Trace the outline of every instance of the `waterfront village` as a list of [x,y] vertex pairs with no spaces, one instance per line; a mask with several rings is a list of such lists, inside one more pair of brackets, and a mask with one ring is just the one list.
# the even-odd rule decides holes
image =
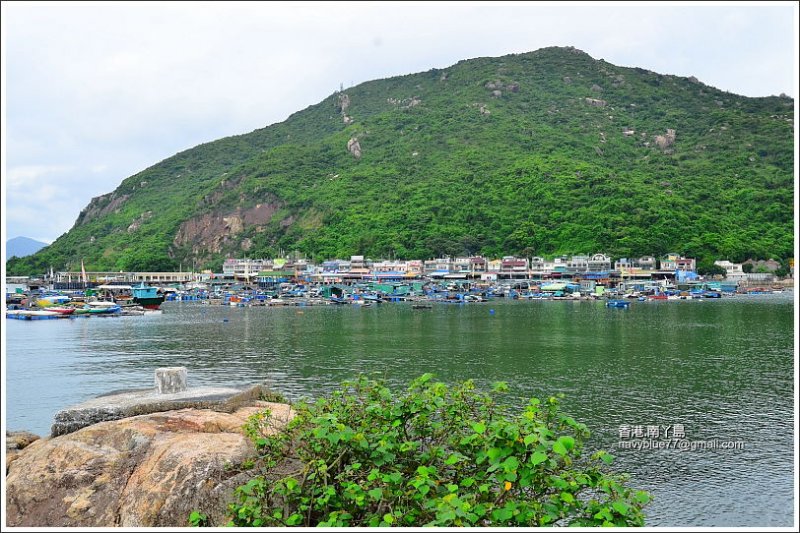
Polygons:
[[61,317],[72,314],[142,313],[148,309],[157,309],[164,300],[196,300],[240,306],[265,305],[352,304],[369,305],[386,301],[412,301],[422,308],[430,302],[463,303],[485,301],[492,297],[519,299],[606,299],[609,306],[628,307],[630,300],[712,298],[738,293],[757,294],[778,292],[793,285],[794,264],[790,260],[788,275],[781,279],[774,273],[782,266],[775,260],[735,263],[725,260],[714,262],[718,274],[702,276],[697,274],[696,259],[669,253],[660,258],[647,256],[636,259],[622,258],[614,261],[604,253],[590,255],[561,256],[550,260],[510,256],[491,260],[480,256],[414,260],[370,260],[357,254],[346,260],[331,260],[318,264],[299,257],[272,259],[229,258],[223,262],[223,272],[52,272],[42,278],[7,278],[7,317],[12,318]]

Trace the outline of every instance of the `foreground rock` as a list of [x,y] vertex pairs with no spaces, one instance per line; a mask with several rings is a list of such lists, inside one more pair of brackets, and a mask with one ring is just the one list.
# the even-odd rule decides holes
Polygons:
[[40,437],[32,433],[24,431],[18,431],[12,432],[6,431],[6,472],[8,472],[9,465],[19,456],[20,451],[33,442],[39,439]]
[[185,526],[191,510],[201,510],[207,513],[212,524],[224,524],[226,504],[232,499],[232,491],[247,477],[236,467],[256,453],[252,444],[242,433],[242,427],[250,415],[268,408],[272,411],[277,431],[292,416],[289,405],[254,401],[247,407],[231,407],[232,413],[198,409],[186,409],[141,415],[120,420],[99,423],[59,437],[37,440],[26,447],[9,467],[6,482],[7,502],[6,525],[62,527],[121,526],[128,527]]

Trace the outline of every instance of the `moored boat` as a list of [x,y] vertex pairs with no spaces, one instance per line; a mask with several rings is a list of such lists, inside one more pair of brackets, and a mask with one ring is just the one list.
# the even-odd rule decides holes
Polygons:
[[76,310],[76,314],[111,314],[120,312],[122,308],[114,302],[102,301],[92,301],[87,303],[82,310],[80,309]]
[[50,306],[45,309],[47,311],[56,313],[62,315],[69,315],[75,313],[75,308],[73,307]]
[[52,295],[50,296],[45,296],[40,298],[36,301],[36,305],[43,308],[46,308],[54,306],[59,306],[66,303],[70,301],[70,297],[63,295]]
[[166,297],[162,294],[159,294],[157,287],[151,287],[145,286],[143,283],[132,288],[133,298],[133,302],[147,309],[157,310],[164,301]]

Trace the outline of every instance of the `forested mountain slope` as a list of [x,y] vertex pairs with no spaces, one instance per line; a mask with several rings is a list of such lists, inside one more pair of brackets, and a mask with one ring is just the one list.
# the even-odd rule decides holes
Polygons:
[[419,258],[470,253],[488,256],[605,252],[614,256],[658,255],[672,250],[705,260],[790,257],[793,247],[793,99],[786,97],[749,98],[721,91],[695,80],[613,65],[573,48],[547,48],[530,53],[466,60],[448,68],[369,82],[341,91],[277,124],[243,135],[214,141],[179,153],[125,180],[113,193],[94,199],[81,213],[72,229],[34,256],[8,261],[9,272],[19,274],[78,268],[82,259],[90,270],[172,270],[181,264],[218,267],[224,256],[270,257],[294,249],[316,259],[362,254],[373,257]]

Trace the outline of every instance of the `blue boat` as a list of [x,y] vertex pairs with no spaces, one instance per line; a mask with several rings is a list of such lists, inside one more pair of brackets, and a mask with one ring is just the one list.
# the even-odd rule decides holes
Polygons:
[[606,307],[624,308],[628,308],[630,305],[630,301],[619,299],[615,299],[613,300],[608,300],[606,303]]

